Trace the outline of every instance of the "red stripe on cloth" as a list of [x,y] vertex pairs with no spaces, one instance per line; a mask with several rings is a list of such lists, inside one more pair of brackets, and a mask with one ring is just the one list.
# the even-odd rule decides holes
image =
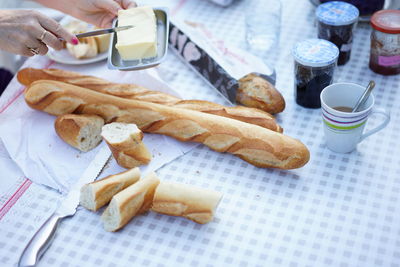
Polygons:
[[33,183],[28,179],[26,179],[23,183],[5,204],[0,209],[0,220],[3,218],[14,205],[30,186]]
[[180,0],[178,4],[172,9],[171,14],[174,15],[179,12],[179,11],[184,5],[187,1],[188,0]]
[[18,97],[21,96],[21,95],[24,91],[25,87],[23,86],[17,93],[4,107],[0,109],[0,113],[4,112]]
[[[28,179],[27,178],[24,182],[14,193],[0,209],[0,220],[3,218],[14,205],[30,186],[33,183]],[[25,89],[25,86],[22,86],[12,99],[2,108],[0,109],[0,113],[4,112],[8,107],[12,105],[15,101],[17,99],[21,96]],[[46,69],[49,68],[54,62],[53,60],[49,60],[47,64],[42,68]]]
[[[22,88],[21,86],[21,90],[20,88],[14,97],[12,97],[12,98],[5,106],[0,109],[0,113],[4,112],[11,104],[15,102],[15,100],[19,98],[24,91],[25,90],[25,86],[23,86]],[[48,64],[43,68],[46,69],[50,67],[54,62],[53,60],[49,60]]]

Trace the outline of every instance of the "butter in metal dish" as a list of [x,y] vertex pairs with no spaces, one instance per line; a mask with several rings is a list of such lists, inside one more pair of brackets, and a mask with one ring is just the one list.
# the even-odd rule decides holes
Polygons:
[[124,26],[133,25],[134,27],[130,29],[118,32],[117,33],[117,42],[116,47],[123,61],[124,60],[135,60],[154,57],[157,55],[157,30],[156,17],[152,8],[147,6],[143,7],[139,7],[125,10],[120,10],[118,13],[118,26]]

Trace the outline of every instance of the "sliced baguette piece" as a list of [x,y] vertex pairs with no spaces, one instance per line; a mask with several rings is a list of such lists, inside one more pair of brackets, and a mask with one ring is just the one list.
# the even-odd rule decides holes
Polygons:
[[107,204],[111,200],[113,196],[127,187],[137,182],[140,178],[140,168],[132,168],[132,169],[113,175],[108,176],[103,179],[85,185],[81,188],[80,199],[80,205],[84,207],[89,210],[96,211],[103,206]]
[[151,172],[144,178],[115,195],[113,197],[109,205],[102,215],[101,218],[103,222],[104,228],[107,231],[117,231],[127,224],[133,217],[147,211],[151,208],[155,190],[159,183],[160,182],[155,173]]
[[203,224],[210,222],[213,219],[214,213],[222,197],[221,193],[188,185],[175,183],[167,181],[162,181],[157,188],[154,197],[151,210],[156,212],[174,216],[181,216],[198,223]]
[[103,126],[101,134],[103,138],[108,145],[113,154],[114,157],[119,165],[125,168],[131,168],[147,164],[151,161],[152,156],[142,141],[143,137],[142,131],[134,124],[113,122],[114,123],[107,124]]
[[57,117],[55,121],[55,130],[59,137],[64,141],[75,148],[81,151],[86,152],[94,148],[102,141],[101,135],[101,130],[104,124],[104,119],[99,116],[95,115],[87,114],[66,114]]

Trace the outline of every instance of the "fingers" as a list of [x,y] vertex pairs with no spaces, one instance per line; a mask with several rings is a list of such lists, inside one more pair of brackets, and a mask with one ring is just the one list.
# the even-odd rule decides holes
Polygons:
[[47,54],[48,50],[47,46],[41,42],[33,39],[34,40],[30,40],[30,42],[26,44],[26,47],[24,48],[23,55],[28,56],[33,56],[39,54],[39,55],[43,55]]
[[62,41],[53,34],[53,33],[46,30],[39,24],[30,32],[30,34],[33,38],[38,40],[43,43],[51,47],[56,50],[61,50],[63,47]]
[[121,1],[105,0],[99,0],[97,1],[96,2],[96,6],[99,8],[106,10],[112,14],[112,15],[116,16],[118,13],[118,11],[122,9],[120,4],[119,2]]
[[[38,15],[38,19],[41,26],[54,36],[56,39],[61,38],[72,44],[76,44],[78,43],[78,39],[72,34],[63,28],[59,23],[52,19],[43,15]],[[46,34],[49,36],[43,38],[48,38],[47,42],[48,41],[54,43],[54,39],[50,34]],[[37,36],[38,39],[41,36]],[[58,46],[55,43],[56,47]]]
[[118,2],[123,9],[127,9],[136,7],[137,5],[134,1],[130,0],[116,0],[116,2]]
[[112,23],[115,17],[115,16],[111,14],[108,14],[104,16],[103,17],[100,21],[100,25],[98,25],[102,28],[108,28],[112,27]]

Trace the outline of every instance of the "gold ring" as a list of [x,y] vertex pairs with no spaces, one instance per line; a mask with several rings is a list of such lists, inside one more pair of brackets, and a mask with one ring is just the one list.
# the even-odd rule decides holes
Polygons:
[[38,55],[39,53],[39,49],[38,48],[34,48],[28,47],[28,50],[34,54],[34,55]]
[[48,31],[44,30],[41,35],[39,39],[41,41],[43,41],[47,32]]

